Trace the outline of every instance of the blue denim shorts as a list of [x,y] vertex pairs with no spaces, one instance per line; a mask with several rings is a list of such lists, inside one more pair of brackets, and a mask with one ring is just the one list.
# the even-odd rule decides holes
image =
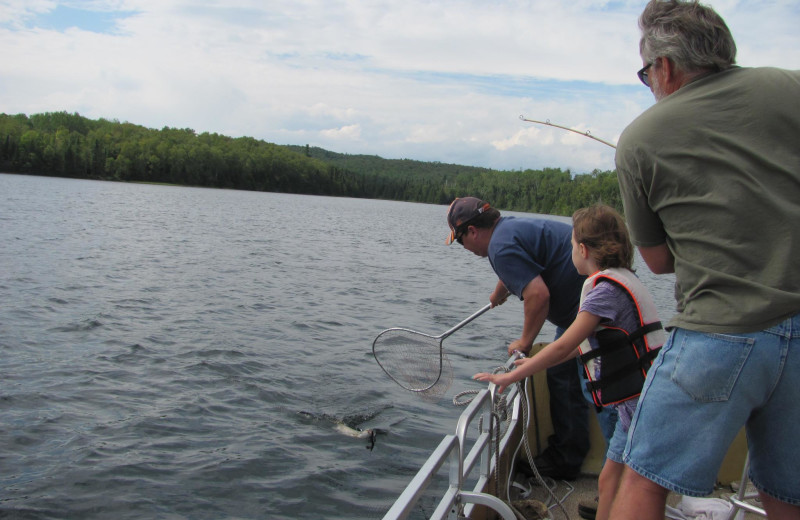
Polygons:
[[708,334],[675,328],[651,368],[631,425],[623,458],[624,463],[643,476],[672,491],[689,496],[704,496],[712,492],[721,463],[731,443],[742,427],[746,426],[751,463],[750,478],[758,490],[789,504],[800,505],[800,314],[761,332],[742,334]]
[[623,425],[621,420],[617,420],[613,434],[609,442],[606,454],[606,458],[615,462],[622,464],[628,436],[628,431],[624,429]]

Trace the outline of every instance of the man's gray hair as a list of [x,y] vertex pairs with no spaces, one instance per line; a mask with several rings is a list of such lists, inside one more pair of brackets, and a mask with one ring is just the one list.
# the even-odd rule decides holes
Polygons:
[[641,31],[640,54],[645,63],[652,63],[656,58],[667,57],[681,70],[690,73],[706,70],[723,70],[735,65],[736,47],[732,34],[723,19],[711,7],[701,4],[696,0],[691,1],[671,0],[650,0],[638,20]]

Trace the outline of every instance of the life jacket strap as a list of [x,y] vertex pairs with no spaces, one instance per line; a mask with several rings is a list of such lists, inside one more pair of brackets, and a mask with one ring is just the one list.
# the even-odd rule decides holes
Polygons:
[[580,362],[584,364],[588,361],[605,354],[608,354],[622,348],[630,346],[635,342],[649,333],[662,328],[662,323],[657,321],[644,325],[626,337],[604,344],[598,348],[593,349],[579,357]]
[[590,392],[602,389],[612,384],[629,375],[634,371],[641,370],[647,372],[653,360],[658,354],[661,347],[649,351],[642,355],[640,358],[621,367],[617,370],[599,380],[586,382],[586,387]]

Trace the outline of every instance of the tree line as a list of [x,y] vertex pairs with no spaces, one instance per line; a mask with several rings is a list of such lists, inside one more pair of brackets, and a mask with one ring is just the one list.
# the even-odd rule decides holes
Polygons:
[[85,118],[76,113],[52,112],[27,116],[0,114],[0,172],[131,182],[148,182],[232,189],[397,200],[448,205],[454,198],[471,195],[485,199],[500,209],[569,216],[575,209],[601,201],[622,210],[615,171],[596,171],[574,175],[568,170],[558,169],[506,171],[435,162],[384,159],[378,156],[341,154],[315,147],[278,145],[249,137],[234,138],[214,133],[197,134],[194,130],[165,127],[157,130],[126,122]]

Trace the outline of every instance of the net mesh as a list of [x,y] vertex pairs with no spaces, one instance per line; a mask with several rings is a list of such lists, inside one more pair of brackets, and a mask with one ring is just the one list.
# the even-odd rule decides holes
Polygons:
[[441,340],[425,334],[405,329],[389,329],[380,334],[373,343],[373,353],[377,362],[392,379],[405,389],[418,392],[424,397],[437,397],[443,395],[452,382],[452,367],[448,358],[441,346]]

